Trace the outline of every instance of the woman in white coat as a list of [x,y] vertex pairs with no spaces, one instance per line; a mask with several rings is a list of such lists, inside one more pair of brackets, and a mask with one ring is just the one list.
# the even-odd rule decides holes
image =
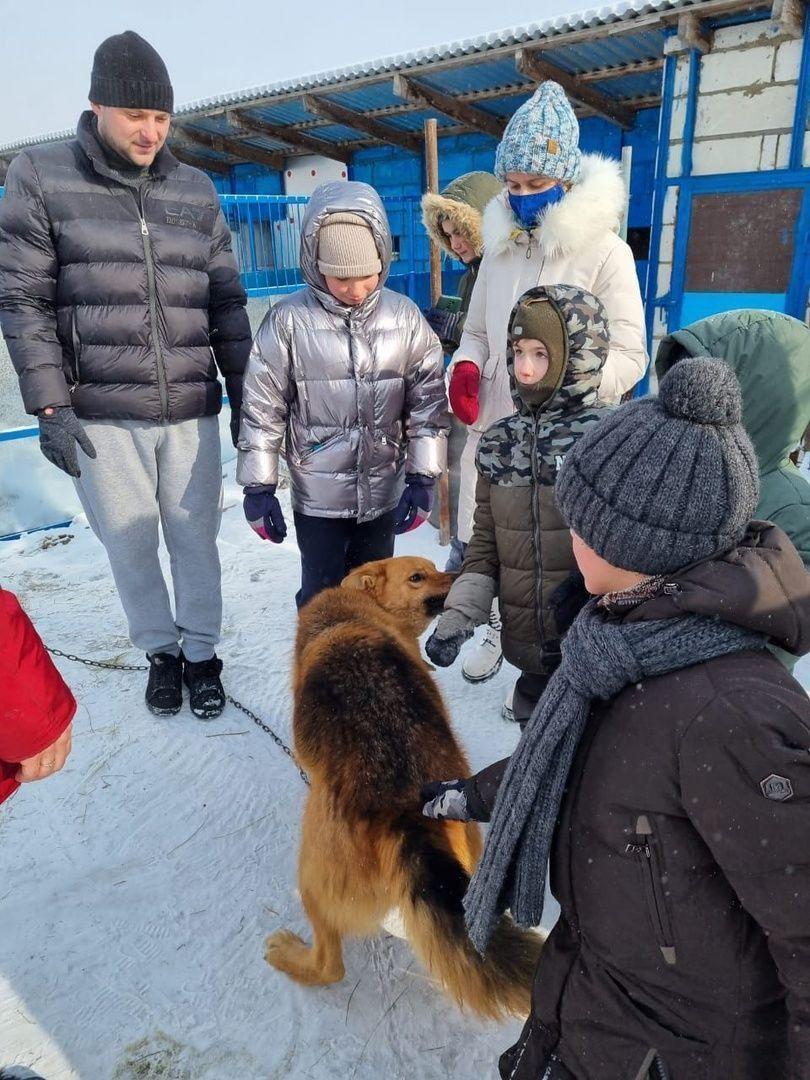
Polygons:
[[[616,402],[642,378],[647,365],[644,311],[632,252],[617,234],[626,204],[626,191],[619,163],[599,155],[583,155],[579,148],[579,125],[569,102],[559,84],[547,80],[511,118],[496,152],[495,173],[506,188],[486,206],[483,221],[484,255],[459,346],[452,368],[449,395],[453,411],[469,428],[462,459],[458,519],[458,539],[467,543],[472,536],[476,481],[475,454],[480,435],[493,423],[514,411],[505,361],[508,318],[517,297],[535,285],[562,284],[580,286],[598,297],[607,311],[611,341],[600,393],[601,401]],[[475,682],[501,666],[497,619],[474,654],[468,654],[464,672]]]

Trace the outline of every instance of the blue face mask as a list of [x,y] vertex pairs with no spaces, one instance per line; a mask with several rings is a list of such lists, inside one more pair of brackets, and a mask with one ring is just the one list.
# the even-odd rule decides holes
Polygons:
[[565,190],[559,183],[545,191],[529,194],[508,194],[509,204],[522,229],[529,231],[536,226],[538,217],[542,213],[550,206],[560,201],[565,196]]

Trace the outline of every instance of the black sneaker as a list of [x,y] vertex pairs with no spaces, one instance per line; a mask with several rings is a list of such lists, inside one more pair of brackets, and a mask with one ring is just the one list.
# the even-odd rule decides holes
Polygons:
[[181,658],[165,652],[149,656],[150,667],[145,699],[148,707],[154,715],[176,715],[182,707],[182,678],[183,670]]
[[199,719],[208,720],[220,716],[226,704],[225,693],[220,679],[223,663],[215,654],[211,659],[199,662],[184,661],[184,680],[189,690],[191,712]]

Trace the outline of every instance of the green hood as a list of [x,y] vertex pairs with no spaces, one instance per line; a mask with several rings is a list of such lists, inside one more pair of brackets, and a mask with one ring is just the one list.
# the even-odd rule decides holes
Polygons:
[[479,171],[464,174],[453,181],[438,194],[426,193],[422,199],[423,223],[432,240],[452,256],[453,252],[448,239],[441,227],[442,220],[448,218],[454,226],[472,245],[478,258],[483,254],[483,241],[481,231],[482,215],[487,203],[502,190],[502,185],[491,173]]
[[789,453],[800,439],[810,420],[810,328],[790,316],[766,310],[743,309],[726,312],[694,323],[664,338],[657,351],[656,372],[659,380],[674,363],[685,356],[710,356],[723,360],[732,367],[741,385],[743,400],[743,423],[755,447],[761,474],[767,473],[787,464]]

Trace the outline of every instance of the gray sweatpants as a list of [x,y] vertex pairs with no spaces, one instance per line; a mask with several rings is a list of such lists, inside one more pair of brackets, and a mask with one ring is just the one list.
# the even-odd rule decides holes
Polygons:
[[[139,421],[83,421],[83,425],[98,454],[94,461],[79,451],[81,477],[75,481],[78,495],[92,530],[105,547],[134,646],[151,655],[158,652],[181,653],[194,662],[211,658],[219,638],[222,612],[220,566],[216,542],[221,516],[221,468],[218,417],[207,417],[161,425]],[[169,552],[175,604],[174,616],[158,556],[159,526]]]

